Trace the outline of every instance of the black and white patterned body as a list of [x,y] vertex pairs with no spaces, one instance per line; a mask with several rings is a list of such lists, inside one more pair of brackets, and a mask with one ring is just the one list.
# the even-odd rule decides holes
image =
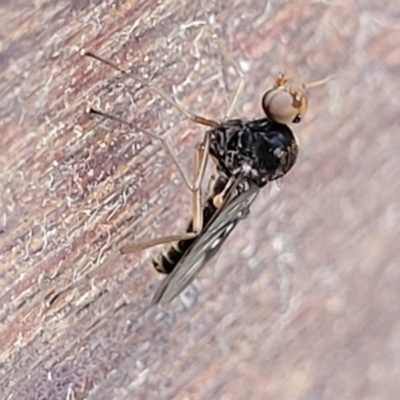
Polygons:
[[293,133],[288,126],[271,121],[265,118],[251,120],[237,119],[225,121],[218,127],[208,131],[211,139],[210,146],[210,153],[216,163],[218,171],[228,177],[240,170],[245,172],[245,177],[260,187],[285,175],[293,166],[297,158],[298,148]]
[[[205,202],[203,209],[203,229],[196,238],[173,243],[153,260],[154,267],[160,272],[171,274],[163,282],[153,299],[153,303],[170,301],[182,291],[191,281],[197,273],[216,252],[239,221],[248,215],[250,205],[254,200],[259,189],[269,182],[280,178],[290,170],[296,161],[298,149],[293,133],[288,126],[271,121],[265,118],[251,120],[235,119],[223,122],[217,127],[210,130],[205,134],[210,135],[210,153],[217,167],[217,179],[213,186],[212,192]],[[223,202],[217,207],[214,200],[223,191],[232,177],[237,181],[233,188],[224,193]],[[186,231],[192,231],[192,221]]]

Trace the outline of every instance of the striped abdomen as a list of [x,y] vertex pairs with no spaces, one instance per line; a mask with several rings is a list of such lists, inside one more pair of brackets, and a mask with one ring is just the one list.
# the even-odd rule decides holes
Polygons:
[[[190,247],[196,239],[197,237],[185,240],[181,240],[173,243],[169,245],[153,259],[153,264],[155,268],[158,272],[167,274],[171,273],[182,257],[185,253]],[[209,198],[203,210],[203,224],[204,226],[209,222],[213,215],[216,210],[217,210],[213,203],[212,198]],[[192,222],[191,220],[186,231],[187,232],[192,232]]]

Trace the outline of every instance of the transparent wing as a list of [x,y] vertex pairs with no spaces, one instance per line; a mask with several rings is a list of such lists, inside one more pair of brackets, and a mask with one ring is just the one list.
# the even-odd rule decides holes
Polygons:
[[218,209],[213,217],[194,242],[171,273],[166,277],[158,288],[152,300],[152,304],[162,303],[164,304],[170,302],[186,288],[205,265],[216,253],[239,221],[244,218],[249,214],[249,208],[259,192],[259,188],[254,185],[250,185],[245,191],[239,194],[235,194],[235,191],[228,192],[223,205]]

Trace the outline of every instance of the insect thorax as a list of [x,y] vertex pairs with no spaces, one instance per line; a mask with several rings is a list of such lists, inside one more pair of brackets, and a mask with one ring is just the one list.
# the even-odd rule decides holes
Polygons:
[[292,167],[296,160],[298,149],[293,133],[289,127],[269,120],[265,118],[248,120],[242,119],[235,119],[222,122],[220,126],[207,131],[211,139],[210,152],[217,165],[217,169],[228,177],[238,171],[244,171],[247,177],[260,187],[264,186],[268,182],[279,178],[286,174]]

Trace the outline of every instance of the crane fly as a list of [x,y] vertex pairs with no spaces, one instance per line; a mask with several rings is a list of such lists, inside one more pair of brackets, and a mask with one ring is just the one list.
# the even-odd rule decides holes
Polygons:
[[[121,254],[129,253],[163,244],[168,244],[167,248],[153,259],[153,263],[157,271],[167,274],[152,299],[152,304],[171,302],[188,286],[199,272],[215,254],[240,220],[248,216],[251,205],[262,187],[268,183],[284,176],[295,164],[298,152],[298,147],[293,133],[287,124],[300,122],[307,112],[308,104],[306,93],[307,89],[324,83],[331,78],[296,86],[290,86],[285,76],[280,74],[272,88],[264,93],[261,104],[265,117],[253,119],[240,118],[217,121],[193,114],[177,103],[161,89],[153,85],[134,73],[121,68],[115,63],[83,50],[82,54],[105,64],[126,76],[132,78],[154,92],[192,121],[208,127],[203,139],[196,147],[192,182],[186,175],[168,139],[146,130],[120,117],[90,108],[88,112],[116,121],[161,142],[171,157],[186,185],[192,194],[192,218],[185,233],[127,244],[120,249]],[[204,201],[201,188],[208,160],[211,156],[216,168],[216,178],[209,196]],[[235,102],[240,92],[240,83],[231,101]],[[232,60],[224,53],[223,55],[235,66]],[[233,109],[232,103],[229,109]]]

